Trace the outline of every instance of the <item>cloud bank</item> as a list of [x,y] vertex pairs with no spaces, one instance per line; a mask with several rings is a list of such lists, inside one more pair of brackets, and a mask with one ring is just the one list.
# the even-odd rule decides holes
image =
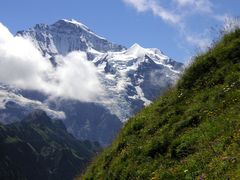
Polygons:
[[86,60],[87,59],[85,54],[80,52],[73,52],[65,56],[57,56],[56,60],[59,65],[55,69],[48,59],[44,58],[41,54],[35,47],[30,40],[13,36],[5,26],[0,23],[0,82],[18,87],[24,89],[37,90],[48,94],[52,96],[60,96],[65,98],[76,99],[82,101],[96,101],[99,96],[104,93],[99,82],[96,67],[92,63]]

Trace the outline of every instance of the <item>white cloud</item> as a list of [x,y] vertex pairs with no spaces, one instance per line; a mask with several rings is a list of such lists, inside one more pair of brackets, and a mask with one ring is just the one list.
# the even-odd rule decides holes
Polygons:
[[[131,6],[135,8],[138,12],[143,12],[150,11],[155,15],[159,17],[164,21],[170,23],[178,25],[181,25],[183,19],[186,14],[195,13],[207,13],[211,14],[213,10],[212,7],[213,7],[212,3],[208,0],[174,0],[168,1],[174,5],[170,8],[165,8],[160,4],[160,0],[123,0],[126,4]],[[177,10],[176,6],[177,7],[179,8]]]
[[14,84],[20,87],[32,89],[43,89],[45,85],[44,78],[47,72],[51,68],[51,64],[47,60],[43,58],[39,51],[32,45],[30,41],[27,40],[20,37],[15,37],[9,32],[7,28],[0,23],[0,81],[6,83]]
[[123,0],[125,3],[133,7],[139,12],[144,12],[149,11],[153,13],[155,15],[159,17],[163,20],[168,23],[176,24],[180,22],[181,18],[180,16],[174,13],[169,10],[168,10],[163,7],[155,0]]
[[133,6],[135,8],[136,8],[137,11],[142,12],[149,10],[148,1],[149,0],[122,0],[127,4]]
[[39,90],[51,95],[80,100],[81,101],[95,101],[99,95],[103,93],[100,82],[99,83],[96,68],[91,62],[87,61],[85,55],[79,52],[74,52],[65,56],[58,56],[56,59],[60,65],[54,69],[49,60],[43,57],[30,41],[21,37],[14,37],[5,26],[0,23],[0,82],[13,85],[23,89]]
[[59,64],[55,72],[53,73],[55,77],[52,79],[56,80],[54,85],[56,89],[52,92],[55,93],[59,96],[66,96],[69,98],[73,99],[77,99],[86,101],[91,100],[95,100],[103,93],[100,82],[99,82],[96,68],[93,63],[86,60],[87,58],[85,53],[79,52],[73,52],[64,57],[60,56],[56,57],[58,64]]
[[212,11],[212,6],[213,6],[211,2],[208,0],[173,0],[179,7],[184,8],[189,8],[195,11],[195,12],[197,11],[202,12],[206,12],[211,13]]
[[150,2],[149,5],[150,6],[152,11],[154,15],[161,17],[164,21],[169,22],[175,24],[179,24],[181,20],[181,16],[176,14],[175,14],[159,5],[155,0],[154,0]]
[[202,37],[194,35],[185,35],[186,41],[198,48],[200,48],[201,51],[204,51],[211,46],[211,44],[212,40],[206,37]]
[[202,51],[207,49],[211,45],[212,41],[209,37],[209,33],[205,32],[210,28],[203,30],[203,33],[196,35],[195,32],[191,32],[191,25],[187,23],[189,23],[189,17],[201,14],[202,15],[207,16],[207,18],[212,18],[218,21],[222,22],[226,20],[226,15],[219,15],[215,13],[213,5],[210,0],[171,0],[167,2],[165,0],[165,9],[160,4],[161,0],[123,0],[126,4],[130,5],[135,8],[138,12],[142,12],[151,11],[155,15],[161,17],[162,21],[169,22],[175,26],[172,27],[175,27],[179,33],[179,35],[183,38],[183,42],[184,42]]

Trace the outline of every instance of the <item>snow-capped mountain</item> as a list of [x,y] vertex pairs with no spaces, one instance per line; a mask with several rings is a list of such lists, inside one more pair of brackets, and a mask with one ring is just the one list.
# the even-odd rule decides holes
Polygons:
[[[86,139],[99,141],[103,145],[109,144],[122,125],[121,121],[124,122],[136,112],[150,103],[166,89],[174,84],[178,78],[183,68],[183,64],[175,61],[171,59],[156,48],[144,48],[137,44],[135,44],[129,48],[125,48],[124,46],[112,43],[96,34],[83,24],[74,20],[68,20],[62,19],[51,25],[39,24],[25,31],[19,31],[16,36],[22,36],[31,40],[41,53],[51,61],[54,66],[58,66],[58,62],[55,62],[55,55],[65,55],[70,52],[75,51],[81,51],[86,53],[89,60],[96,66],[99,79],[106,93],[101,97],[102,101],[98,103],[88,103],[64,99],[50,99],[45,95],[40,92],[33,92],[21,90],[17,91],[15,101],[21,108],[14,108],[19,111],[29,106],[23,103],[19,102],[21,98],[25,98],[21,101],[37,102],[41,104],[42,109],[53,114],[58,114],[64,112],[66,117],[63,121],[67,127],[68,131],[80,139]],[[2,103],[1,108],[6,110],[6,105]],[[13,93],[13,91],[8,90],[7,93]],[[1,101],[8,102],[6,98]],[[14,103],[14,97],[10,100]],[[30,106],[32,110],[35,106]],[[1,86],[0,90],[4,90]],[[40,105],[35,107],[39,108]]]
[[[35,99],[27,98],[23,96],[24,92],[18,88],[7,85],[0,83],[0,118],[2,123],[10,123],[15,121],[19,121],[28,114],[34,110],[32,109],[41,109],[45,111],[51,118],[56,119],[64,119],[66,114],[62,111],[53,110],[49,108],[47,104],[41,101],[36,98]],[[37,94],[34,95],[37,96]]]
[[90,54],[94,54],[94,50],[99,52],[120,51],[125,49],[123,46],[112,43],[108,41],[104,38],[97,35],[93,32],[85,25],[75,20],[70,20],[62,19],[51,25],[42,24],[38,24],[33,28],[31,28],[25,31],[19,31],[16,35],[21,36],[31,39],[39,50],[46,56],[53,56],[59,54],[65,55],[72,51],[82,51],[87,52]]
[[137,44],[135,44],[128,49],[120,52],[113,52],[103,53],[95,58],[93,61],[98,68],[101,80],[105,86],[109,96],[107,99],[113,100],[111,101],[109,109],[113,111],[110,111],[115,114],[123,121],[127,120],[133,113],[139,110],[144,106],[148,105],[154,99],[158,96],[168,87],[174,84],[178,78],[180,74],[183,65],[172,60],[161,52],[160,50],[152,48],[144,48]]

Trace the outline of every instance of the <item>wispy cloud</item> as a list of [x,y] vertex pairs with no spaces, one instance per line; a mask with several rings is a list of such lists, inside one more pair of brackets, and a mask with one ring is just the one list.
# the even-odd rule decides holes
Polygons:
[[148,11],[149,10],[148,1],[149,0],[122,0],[127,4],[133,6],[135,8],[136,8],[137,11],[140,12]]
[[212,40],[210,38],[198,36],[199,35],[186,35],[185,37],[187,41],[188,42],[197,47],[202,51],[206,50],[209,46],[210,47]]
[[170,0],[169,3],[173,5],[172,8],[166,8],[161,4],[159,0],[123,0],[126,4],[131,6],[137,10],[139,12],[145,12],[149,11],[153,13],[155,15],[159,17],[164,21],[170,23],[172,23],[178,25],[182,23],[183,20],[184,22],[184,17],[186,18],[188,14],[199,13],[207,13],[211,14],[213,11],[213,4],[208,0]]
[[159,5],[157,1],[153,0],[149,2],[149,4],[150,8],[154,15],[158,16],[164,20],[166,22],[172,23],[175,24],[180,24],[181,22],[181,15],[174,13],[169,10],[166,9]]
[[157,0],[123,0],[126,4],[131,6],[135,8],[138,12],[144,12],[149,11],[153,13],[154,15],[159,17],[164,21],[168,23],[177,24],[179,23],[181,19],[180,15],[176,14],[175,13],[170,11],[171,10],[166,9],[162,6],[161,6]]
[[84,53],[76,52],[71,53],[66,56],[59,56],[55,58],[59,65],[55,69],[51,64],[49,60],[43,57],[39,51],[35,47],[30,40],[19,37],[14,37],[5,26],[0,23],[0,82],[16,86],[23,89],[39,90],[53,96],[60,96],[65,98],[76,99],[82,101],[96,101],[100,95],[102,95],[103,91],[101,87],[101,83],[99,82],[96,67],[90,62],[86,60],[86,56]]
[[196,12],[206,12],[211,13],[212,11],[212,7],[213,7],[212,3],[208,0],[173,0],[173,2],[177,4],[179,7],[183,8],[187,8],[191,9]]
[[[210,37],[209,33],[206,33],[207,29],[202,29],[202,33],[198,34],[191,31],[191,26],[189,23],[189,17],[197,16],[201,15],[211,19],[213,19],[221,23],[225,23],[227,18],[229,23],[231,19],[229,19],[227,14],[221,14],[215,13],[213,3],[209,0],[171,0],[167,1],[153,0],[123,0],[126,4],[131,6],[139,12],[150,12],[159,17],[165,22],[172,24],[174,28],[176,28],[179,33],[179,37],[183,38],[183,41],[199,49],[204,50],[210,46],[212,41]],[[209,30],[212,27],[208,27]],[[230,26],[229,24],[228,22],[228,26]]]

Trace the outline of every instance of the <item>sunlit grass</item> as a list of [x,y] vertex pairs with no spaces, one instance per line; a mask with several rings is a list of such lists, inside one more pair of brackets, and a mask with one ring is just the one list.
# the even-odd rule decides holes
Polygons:
[[205,54],[197,56],[192,64],[186,71],[177,85],[168,91],[151,105],[140,112],[134,117],[127,122],[117,138],[111,146],[102,152],[100,156],[96,158],[81,179],[177,179],[239,179],[240,175],[240,85],[240,29],[234,32],[227,35]]

